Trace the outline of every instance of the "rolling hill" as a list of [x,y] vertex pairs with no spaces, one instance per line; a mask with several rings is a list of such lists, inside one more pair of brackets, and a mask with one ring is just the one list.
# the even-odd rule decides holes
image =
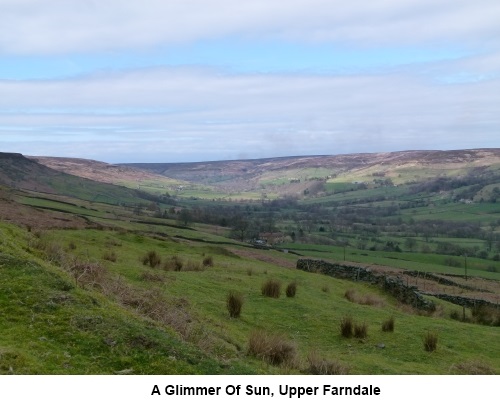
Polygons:
[[[500,370],[498,327],[500,320],[498,305],[500,286],[500,210],[493,200],[499,183],[498,149],[488,150],[437,152],[405,152],[344,156],[297,157],[243,161],[177,164],[166,171],[175,181],[137,169],[78,159],[40,158],[36,161],[17,154],[0,154],[0,374],[498,374]],[[297,186],[301,199],[234,200],[187,198],[180,194],[151,202],[143,187],[161,194],[182,186],[200,194],[209,187],[214,196],[225,194],[218,190],[234,186],[260,193],[272,190],[278,198]],[[313,267],[319,258],[347,272],[345,278],[333,278]],[[434,310],[413,307],[394,290],[431,300]],[[231,316],[229,296],[243,299],[240,316]],[[77,176],[77,172],[93,179],[135,184],[141,191]],[[341,326],[351,319],[357,337],[343,335]],[[437,347],[427,350],[425,337],[438,337]],[[278,285],[279,295],[267,296],[267,285]],[[371,282],[356,281],[369,273]],[[303,193],[317,185],[316,192]]]
[[500,174],[500,149],[476,149],[472,150],[438,151],[411,151],[380,153],[370,153],[328,156],[305,156],[242,160],[187,163],[135,163],[116,165],[81,159],[36,157],[32,159],[55,170],[98,181],[140,189],[159,194],[167,192],[171,194],[212,198],[218,194],[225,196],[235,195],[244,198],[260,198],[264,194],[271,198],[287,195],[303,196],[305,191],[312,191],[308,196],[313,196],[337,183],[364,183],[371,185],[389,181],[396,185],[422,182],[440,177],[450,177],[465,176],[475,171],[488,170],[492,173]]

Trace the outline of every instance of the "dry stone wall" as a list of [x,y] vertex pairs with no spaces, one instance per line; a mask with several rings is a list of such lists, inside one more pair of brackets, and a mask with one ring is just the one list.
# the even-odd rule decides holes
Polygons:
[[434,311],[436,308],[434,302],[422,296],[414,286],[405,286],[399,278],[374,273],[368,268],[336,263],[329,263],[322,260],[304,259],[299,259],[296,264],[297,269],[324,274],[337,278],[367,282],[378,285],[385,291],[397,298],[401,302],[408,304],[418,309],[429,311]]

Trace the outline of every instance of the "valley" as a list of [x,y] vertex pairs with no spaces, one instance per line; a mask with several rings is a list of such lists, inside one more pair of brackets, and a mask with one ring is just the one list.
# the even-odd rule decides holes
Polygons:
[[[1,312],[0,373],[7,374],[498,374],[500,370],[500,308],[500,148],[457,151],[418,151],[330,156],[311,156],[219,162],[112,165],[88,160],[0,154],[0,306]],[[359,268],[398,279],[405,288],[413,288],[435,305],[432,312],[413,307],[375,283],[335,277],[298,268],[298,261],[306,259]],[[231,310],[230,294],[240,300],[241,312],[235,317]],[[278,296],[267,296],[266,284],[277,282]],[[352,336],[344,335],[342,327],[348,319],[352,324]],[[429,350],[425,340],[436,335],[438,346]],[[392,319],[392,331],[383,328]]]

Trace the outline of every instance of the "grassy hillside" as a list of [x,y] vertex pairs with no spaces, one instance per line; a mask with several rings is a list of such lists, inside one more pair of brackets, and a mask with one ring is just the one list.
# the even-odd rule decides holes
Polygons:
[[[245,202],[172,198],[147,201],[127,188],[130,204],[90,199],[85,192],[74,192],[84,180],[87,188],[110,196],[122,189],[63,174],[16,155],[4,155],[0,172],[4,184],[24,189],[0,187],[0,328],[0,374],[470,374],[499,374],[500,366],[499,313],[493,308],[463,307],[427,295],[438,306],[435,312],[423,312],[402,303],[375,286],[295,269],[299,256],[369,266],[374,271],[391,273],[426,294],[441,293],[497,304],[500,294],[498,262],[500,212],[492,197],[495,166],[440,180],[432,179],[398,186],[378,181],[369,186],[333,178],[321,180],[327,187],[300,200],[293,198]],[[342,336],[341,325],[351,319],[358,337]],[[424,340],[437,337],[436,350],[425,350]],[[484,196],[482,201],[462,202],[466,193]],[[325,176],[324,168],[290,168],[286,170],[315,170],[315,176]],[[68,192],[45,188],[66,183]],[[437,283],[423,276],[427,273],[441,275]],[[274,182],[272,171],[260,175],[268,182]],[[260,235],[270,235],[268,241],[254,242]],[[354,171],[359,156],[349,161]],[[472,159],[468,154],[458,154],[463,160]],[[415,269],[416,276],[401,272]],[[464,277],[465,260],[468,278]],[[278,291],[275,297],[265,295]]]
[[[441,301],[439,311],[431,316],[417,313],[371,286],[294,270],[295,259],[288,254],[257,250],[220,238],[212,243],[193,241],[195,235],[200,240],[210,240],[209,236],[200,231],[188,231],[189,240],[150,227],[147,231],[111,229],[48,230],[31,233],[11,225],[1,224],[1,290],[2,326],[0,366],[1,373],[105,373],[163,374],[192,373],[315,373],[318,364],[329,365],[331,372],[358,374],[442,374],[470,372],[473,366],[496,374],[500,366],[495,356],[499,349],[497,328],[450,320],[450,313],[462,309]],[[264,340],[266,333],[277,338],[284,349],[282,364],[273,364],[249,353],[252,335]],[[349,314],[357,322],[367,324],[368,336],[359,340],[340,336],[340,321]],[[244,300],[240,318],[230,318],[226,306],[227,294],[232,291],[241,294]],[[270,278],[281,282],[280,298],[268,298],[262,295],[261,286]],[[422,339],[429,330],[439,335],[438,349],[431,353],[424,351]],[[353,289],[359,297],[368,297],[368,305],[345,299],[345,293]],[[380,325],[391,317],[395,320],[395,332],[383,332]],[[294,297],[287,297],[284,290],[293,281],[298,290]],[[156,266],[145,260],[154,251],[160,261]],[[183,266],[176,272],[176,263]]]
[[128,188],[102,183],[84,178],[78,177],[52,169],[27,158],[20,154],[6,153],[0,153],[0,184],[17,189],[21,189],[50,194],[69,196],[88,201],[99,202],[118,205],[123,204],[134,204],[141,200],[145,201],[143,197],[134,190]]

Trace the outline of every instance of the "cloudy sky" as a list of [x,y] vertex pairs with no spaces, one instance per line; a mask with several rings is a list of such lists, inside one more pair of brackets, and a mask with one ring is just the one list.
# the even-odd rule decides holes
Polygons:
[[33,155],[80,157],[112,162],[172,162],[423,149],[448,149],[500,147],[500,0],[485,0],[107,0],[0,0],[0,150]]

